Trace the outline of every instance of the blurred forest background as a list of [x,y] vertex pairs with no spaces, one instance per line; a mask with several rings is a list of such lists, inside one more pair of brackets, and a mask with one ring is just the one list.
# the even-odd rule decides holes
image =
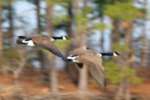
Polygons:
[[[92,78],[89,77],[88,82],[88,90],[83,92],[91,91],[86,94],[95,97],[93,98],[81,98],[84,100],[112,100],[112,96],[116,100],[133,100],[150,100],[148,97],[150,94],[150,48],[150,0],[0,0],[0,100],[30,100],[30,95],[31,96],[35,96],[31,100],[53,100],[57,99],[62,100],[79,100],[72,97],[81,90],[76,83],[70,78],[71,74],[79,74],[77,73],[71,73],[75,70],[70,66],[68,67],[60,58],[53,55],[49,52],[43,49],[26,47],[20,46],[16,44],[16,38],[21,35],[29,37],[35,35],[60,36],[69,36],[70,40],[63,41],[59,40],[54,43],[64,54],[68,54],[69,50],[73,49],[74,45],[79,44],[76,42],[86,41],[86,44],[89,48],[98,52],[103,52],[118,51],[121,55],[118,57],[104,57],[102,62],[105,68],[105,73],[107,77],[107,83],[108,85],[106,91],[99,87]],[[39,99],[42,97],[49,96],[54,98],[52,99]],[[62,96],[69,96],[70,99],[62,99]],[[79,41],[74,41],[76,37]]]

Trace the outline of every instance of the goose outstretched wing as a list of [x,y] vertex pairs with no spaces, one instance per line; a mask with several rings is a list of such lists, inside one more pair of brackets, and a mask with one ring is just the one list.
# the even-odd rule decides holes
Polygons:
[[37,46],[45,49],[49,51],[55,55],[63,59],[64,60],[66,60],[66,58],[62,53],[53,43],[50,39],[49,37],[45,36],[36,36],[32,38],[32,39],[36,45]]
[[96,81],[100,86],[105,87],[106,87],[106,80],[104,71],[100,68],[99,64],[93,63],[90,64],[93,66],[89,67],[88,68],[89,72],[93,79],[96,80]]
[[65,56],[63,54],[57,47],[53,45],[47,45],[49,44],[45,45],[47,44],[42,44],[38,45],[38,46],[45,49],[49,51],[55,55],[61,58],[65,61],[67,61]]
[[[42,36],[36,35],[38,36],[34,36],[30,38],[25,36],[19,36],[17,40],[17,43],[20,44],[29,45],[29,42],[32,42],[32,46],[36,46],[46,49],[55,55],[62,58],[64,60],[66,60],[66,58],[56,46],[54,46],[53,42],[52,42],[50,37],[46,36]],[[24,40],[25,42],[26,43],[23,42]]]
[[105,87],[106,83],[104,69],[101,63],[102,63],[101,60],[101,58],[99,56],[95,55],[93,56],[89,54],[85,55],[83,55],[79,57],[79,59],[82,63],[87,65],[89,74],[91,75],[94,80],[96,80],[96,81],[100,86]]

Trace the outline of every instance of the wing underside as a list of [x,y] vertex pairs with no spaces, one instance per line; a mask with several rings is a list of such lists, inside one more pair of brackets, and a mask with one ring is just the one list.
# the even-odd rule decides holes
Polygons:
[[61,58],[66,61],[66,58],[63,54],[58,48],[53,45],[46,45],[40,44],[39,46],[49,51],[55,55]]
[[88,71],[91,76],[100,86],[105,87],[106,83],[105,72],[104,74],[104,69],[101,63],[101,58],[100,58],[97,56],[95,56],[91,58],[91,56],[85,56],[83,57],[82,55],[81,59],[83,63],[87,65],[88,69]]
[[100,86],[105,87],[106,85],[106,81],[104,71],[101,71],[103,70],[99,67],[101,66],[94,65],[93,66],[89,66],[88,68],[89,72],[92,77]]

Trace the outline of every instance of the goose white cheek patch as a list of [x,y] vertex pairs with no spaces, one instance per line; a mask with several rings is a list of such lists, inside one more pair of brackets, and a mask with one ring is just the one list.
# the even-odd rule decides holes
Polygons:
[[97,56],[102,57],[102,54],[99,54],[98,52]]
[[35,46],[35,45],[31,39],[30,42],[29,40],[27,45],[30,46]]
[[64,35],[62,39],[64,40],[68,40],[67,39]]
[[35,45],[32,40],[27,41],[25,40],[21,41],[24,43],[28,46],[35,46]]
[[72,62],[78,63],[80,62],[76,59],[80,56],[69,56],[66,58],[72,60]]
[[116,56],[114,57],[118,56],[118,54],[114,52],[113,55],[114,56]]
[[54,38],[50,38],[50,41],[54,41],[55,39]]

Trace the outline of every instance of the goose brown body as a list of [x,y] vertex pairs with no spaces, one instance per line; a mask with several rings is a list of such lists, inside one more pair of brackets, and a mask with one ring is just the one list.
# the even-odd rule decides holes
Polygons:
[[[32,40],[34,44],[36,47],[40,47],[45,49],[49,51],[55,55],[62,58],[64,60],[66,60],[66,58],[62,53],[54,44],[52,40],[53,39],[47,36],[36,35],[38,36],[33,36],[30,38],[26,38],[25,36],[25,41]],[[19,42],[21,39],[19,40],[18,38]]]
[[88,68],[88,71],[90,75],[91,75],[93,79],[95,79],[98,84],[103,87],[105,86],[105,80],[106,82],[105,78],[106,80],[104,72],[104,67],[102,65],[101,57],[98,56],[93,54],[93,53],[89,54],[85,54],[81,56],[80,55],[79,61],[83,62],[84,65],[85,63]]
[[[82,64],[78,64],[80,63],[85,64],[88,69],[89,74],[91,75],[93,79],[95,79],[98,84],[103,87],[105,86],[106,79],[105,76],[104,71],[104,67],[102,65],[102,60],[100,56],[99,55],[98,56],[96,52],[83,48],[78,48],[74,50],[69,53],[73,56],[77,56],[76,60],[80,61],[74,66],[78,66]],[[78,77],[78,75],[74,76],[76,75],[72,75],[72,79],[73,77],[74,79]],[[72,68],[75,70],[78,70],[74,68]],[[75,72],[74,74],[76,74]]]

